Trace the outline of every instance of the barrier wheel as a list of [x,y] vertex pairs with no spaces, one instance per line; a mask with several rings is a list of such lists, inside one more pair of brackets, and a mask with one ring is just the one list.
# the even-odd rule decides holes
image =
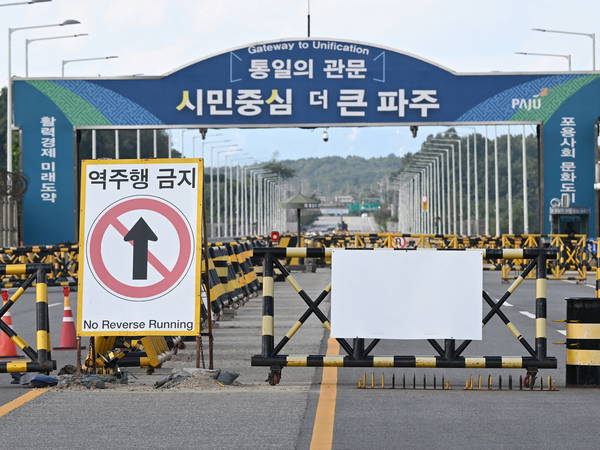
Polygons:
[[528,371],[526,376],[525,377],[523,382],[524,388],[531,389],[535,386],[537,371]]
[[274,386],[279,384],[281,379],[281,368],[277,368],[279,369],[271,369],[267,380],[270,385]]

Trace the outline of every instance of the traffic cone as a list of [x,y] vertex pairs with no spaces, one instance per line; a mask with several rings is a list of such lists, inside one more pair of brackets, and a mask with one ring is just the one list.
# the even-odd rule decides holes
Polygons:
[[[17,348],[14,342],[7,334],[0,330],[0,358],[4,359],[7,358],[13,359],[16,358],[21,358],[22,356],[17,354]],[[7,325],[12,328],[13,323],[11,314],[9,309],[4,315],[1,320]],[[8,301],[8,290],[2,290],[2,294],[3,304],[6,304]]]
[[69,287],[63,287],[64,303],[64,310],[62,324],[61,339],[59,347],[53,347],[53,350],[77,350],[77,343],[75,326],[69,297],[70,291]]

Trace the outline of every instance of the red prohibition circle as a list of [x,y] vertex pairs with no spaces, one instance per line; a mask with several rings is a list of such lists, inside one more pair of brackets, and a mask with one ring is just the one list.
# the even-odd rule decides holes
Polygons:
[[[99,217],[90,237],[89,246],[90,264],[99,279],[107,288],[120,295],[134,299],[147,299],[161,294],[173,287],[186,271],[192,250],[192,239],[187,224],[180,214],[172,207],[160,201],[149,198],[134,198],[115,205]],[[147,286],[131,286],[116,279],[109,271],[105,265],[101,254],[102,240],[109,226],[113,226],[121,215],[134,210],[149,210],[164,216],[175,228],[180,244],[179,255],[173,268],[162,280]]]
[[405,248],[406,246],[407,241],[405,237],[396,237],[394,240],[394,247],[397,248]]

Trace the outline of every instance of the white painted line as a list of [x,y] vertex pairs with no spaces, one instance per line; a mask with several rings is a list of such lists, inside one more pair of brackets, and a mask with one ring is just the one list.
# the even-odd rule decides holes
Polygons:
[[523,315],[532,319],[535,319],[536,317],[535,315],[527,311],[519,311],[519,313]]
[[566,336],[566,330],[555,330],[559,333],[561,333],[561,334]]
[[578,283],[574,280],[561,280],[568,283],[574,284]]
[[595,289],[595,285],[587,284],[585,284],[585,286]]
[[49,308],[56,306],[64,304],[61,302],[57,302],[59,303],[53,303],[48,305],[48,309]]
[[507,301],[506,302],[505,300],[504,305],[510,307],[514,306],[514,305],[510,303]]

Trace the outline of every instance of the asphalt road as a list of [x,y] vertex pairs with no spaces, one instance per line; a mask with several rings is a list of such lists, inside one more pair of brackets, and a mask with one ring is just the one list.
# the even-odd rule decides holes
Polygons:
[[[524,375],[524,370],[497,369],[493,370],[378,369],[366,371],[369,384],[373,371],[378,386],[384,373],[388,388],[394,373],[398,386],[404,373],[408,386],[406,390],[357,389],[357,379],[365,373],[365,369],[338,369],[338,376],[333,449],[373,448],[382,449],[405,448],[588,448],[598,447],[597,428],[600,423],[600,390],[564,389],[565,350],[563,345],[553,345],[552,342],[564,341],[564,324],[552,322],[565,318],[565,297],[594,295],[592,287],[550,280],[548,290],[548,330],[549,354],[558,357],[558,369],[540,371],[544,377],[551,376],[560,390],[556,392],[506,390],[510,373],[517,388],[519,375]],[[463,356],[506,355],[526,355],[525,351],[497,317],[484,328],[484,339],[471,345]],[[534,343],[534,283],[530,281],[523,284],[503,309],[513,323],[526,337],[530,343]],[[433,351],[427,342],[385,341],[376,348],[374,355],[434,355]],[[500,297],[508,285],[499,283],[499,274],[487,272],[484,278],[485,289],[496,298]],[[297,448],[307,448],[312,438],[313,424],[309,418],[305,423]],[[464,391],[465,380],[472,374],[476,381],[479,374],[483,376],[484,391]],[[488,375],[492,375],[496,389],[499,375],[503,377],[503,391],[486,391]],[[442,376],[451,383],[453,390],[439,390]],[[416,375],[418,390],[412,390],[413,375]],[[433,376],[436,375],[438,390],[433,390]],[[424,373],[427,379],[427,390],[422,389]],[[314,411],[314,405],[308,409]]]
[[[314,439],[315,414],[321,395],[321,369],[284,368],[281,385],[272,388],[264,383],[268,368],[249,368],[249,356],[260,351],[260,325],[261,303],[259,297],[241,308],[234,320],[220,323],[216,331],[216,366],[241,372],[240,380],[249,388],[234,391],[158,392],[101,391],[97,392],[48,392],[0,419],[0,433],[7,448],[29,448],[39,446],[38,433],[44,433],[44,444],[50,448],[100,448],[117,439],[126,448],[309,448],[312,440],[316,447],[323,442]],[[565,297],[593,295],[592,287],[550,280],[548,290],[548,330],[549,354],[557,357],[559,369],[542,371],[543,376],[551,375],[560,390],[556,392],[506,390],[508,375],[512,372],[515,385],[522,370],[486,370],[378,369],[374,371],[378,385],[383,372],[388,387],[394,372],[398,385],[403,373],[411,384],[413,373],[421,385],[423,374],[427,376],[428,390],[356,389],[357,378],[365,373],[364,369],[337,369],[336,396],[331,408],[326,411],[333,423],[333,449],[456,448],[594,448],[598,446],[597,429],[600,422],[600,390],[564,389],[564,346],[550,344],[563,339],[564,324],[551,321],[565,318]],[[484,340],[471,344],[464,356],[503,355],[526,355],[525,351],[497,317],[484,328]],[[529,341],[533,343],[534,282],[526,281],[502,309]],[[276,335],[282,336],[307,307],[285,283],[276,283],[275,306]],[[324,353],[327,343],[323,329],[312,316],[285,349],[288,354]],[[434,355],[428,343],[419,341],[384,341],[374,350],[377,355]],[[503,375],[504,391],[464,391],[465,378],[482,374],[485,386],[489,373],[497,386],[498,375]],[[300,284],[314,297],[329,280],[329,269],[320,269],[316,274],[296,274]],[[500,283],[498,272],[485,272],[484,287],[494,298],[500,297],[508,285]],[[26,300],[15,316],[15,323],[26,325]],[[451,390],[439,391],[442,376],[453,385]],[[52,307],[53,324],[59,322],[61,307]],[[432,380],[435,374],[439,389],[433,391]],[[60,300],[61,295],[53,297],[51,304]],[[322,310],[330,308],[326,300]],[[36,434],[30,432],[35,423]]]

